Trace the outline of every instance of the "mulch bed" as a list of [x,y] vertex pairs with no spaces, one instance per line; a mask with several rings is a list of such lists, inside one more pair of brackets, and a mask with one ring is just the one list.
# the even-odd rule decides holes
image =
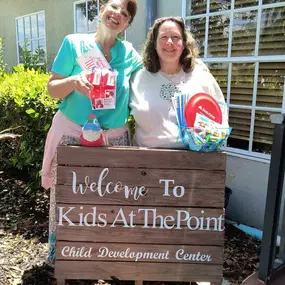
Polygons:
[[[45,263],[47,254],[48,214],[48,193],[43,191],[34,195],[25,193],[25,189],[26,185],[21,180],[13,179],[0,172],[0,285],[54,285],[56,284],[53,274],[53,269]],[[231,285],[239,285],[248,276],[257,269],[259,260],[260,242],[244,233],[231,225],[226,225],[225,234],[224,267],[224,278],[229,281]],[[72,285],[90,285],[97,284],[102,285],[107,284],[128,285],[133,282],[121,282],[117,280],[109,281],[102,281],[68,281],[67,284]],[[174,284],[166,281],[165,285]]]

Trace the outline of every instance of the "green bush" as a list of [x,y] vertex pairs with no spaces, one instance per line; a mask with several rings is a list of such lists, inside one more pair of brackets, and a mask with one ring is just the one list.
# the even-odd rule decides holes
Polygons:
[[14,141],[0,141],[0,161],[1,169],[8,170],[15,169],[20,172],[22,177],[28,184],[28,191],[33,191],[39,189],[40,185],[40,173],[42,161],[45,139],[53,117],[57,107],[57,101],[51,99],[47,91],[46,86],[49,76],[40,70],[26,69],[21,65],[14,67],[12,73],[4,73],[0,85],[0,130],[18,127],[16,131],[22,137]]
[[[30,45],[26,39],[24,40],[24,44],[22,48],[22,62],[24,66],[25,69],[32,69],[32,68],[36,70],[41,69],[42,71],[46,71],[47,66],[46,55],[45,51],[39,46],[32,52],[30,46]],[[42,63],[40,66],[40,62]]]
[[4,38],[0,38],[0,81],[1,79],[1,78],[3,75],[5,71],[6,65],[4,62]]

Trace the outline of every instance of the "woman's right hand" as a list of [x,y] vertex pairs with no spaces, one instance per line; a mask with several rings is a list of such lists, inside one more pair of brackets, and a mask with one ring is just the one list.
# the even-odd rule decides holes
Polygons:
[[74,76],[71,76],[71,80],[73,84],[73,89],[78,92],[88,97],[89,97],[90,92],[93,88],[93,86],[89,81],[87,77],[89,75],[84,71],[79,74]]
[[60,75],[52,72],[47,85],[49,93],[50,93],[51,97],[56,98],[63,99],[68,96],[71,92],[76,91],[88,97],[89,97],[89,94],[93,87],[93,85],[89,82],[87,78],[88,74],[85,72],[81,72],[80,74],[72,76],[66,77]]

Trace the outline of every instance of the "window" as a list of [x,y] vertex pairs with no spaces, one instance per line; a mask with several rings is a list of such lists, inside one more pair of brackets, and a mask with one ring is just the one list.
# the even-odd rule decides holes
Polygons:
[[92,33],[96,32],[98,21],[98,17],[100,9],[100,5],[101,5],[105,4],[106,0],[82,0],[74,3],[74,29],[75,33]]
[[[98,21],[99,19],[100,7],[105,4],[109,0],[82,0],[74,3],[74,29],[75,33],[92,33],[96,32],[97,28]],[[126,39],[126,31],[122,33],[117,36],[122,39]]]
[[46,60],[46,43],[45,20],[45,15],[44,10],[40,12],[31,14],[19,17],[16,18],[16,27],[17,47],[17,51],[18,63],[23,63],[23,58],[24,54],[23,53],[26,49],[32,53],[30,54],[34,54],[38,53],[39,57],[38,65],[44,64]]
[[285,0],[226,0],[222,1],[214,0],[183,0],[183,16],[198,43],[200,50],[200,55],[207,64],[218,82],[225,96],[226,101],[229,107],[229,123],[233,129],[227,145],[228,151],[248,156],[269,159],[272,147],[273,126],[270,121],[270,114],[281,113],[284,94],[285,58]]

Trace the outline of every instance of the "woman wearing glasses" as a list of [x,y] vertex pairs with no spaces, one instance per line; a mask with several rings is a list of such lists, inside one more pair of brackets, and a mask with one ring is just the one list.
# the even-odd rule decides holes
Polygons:
[[[136,73],[131,83],[132,87],[130,101],[131,112],[136,122],[135,131],[134,143],[139,146],[148,147],[171,148],[181,149],[185,147],[180,138],[177,123],[176,114],[171,100],[175,93],[179,94],[188,93],[193,95],[201,92],[210,94],[217,100],[224,101],[224,97],[216,81],[207,68],[201,61],[197,59],[198,52],[195,41],[191,34],[187,30],[184,25],[183,19],[176,17],[158,18],[150,30],[146,41],[144,47],[142,58],[145,67]],[[223,118],[226,125],[227,118]]]
[[[55,224],[54,219],[55,216],[53,172],[55,163],[54,158],[58,144],[79,144],[81,131],[83,125],[92,113],[96,116],[104,132],[105,142],[108,145],[129,145],[129,138],[127,120],[129,113],[128,105],[129,101],[129,80],[132,73],[142,67],[141,58],[129,42],[118,40],[118,35],[126,30],[132,22],[137,12],[137,0],[110,0],[100,10],[100,17],[96,34],[75,34],[67,36],[64,40],[53,63],[51,76],[48,83],[48,91],[52,97],[62,99],[58,111],[55,115],[47,137],[43,162],[42,177],[42,186],[47,189],[51,188],[50,233],[49,239],[51,245],[49,255],[49,260],[52,264],[54,261]],[[112,68],[118,71],[116,91],[116,108],[111,110],[92,110],[89,97],[89,93],[92,87],[85,74],[77,63],[76,58],[81,56],[92,49],[96,44],[109,63]]]

